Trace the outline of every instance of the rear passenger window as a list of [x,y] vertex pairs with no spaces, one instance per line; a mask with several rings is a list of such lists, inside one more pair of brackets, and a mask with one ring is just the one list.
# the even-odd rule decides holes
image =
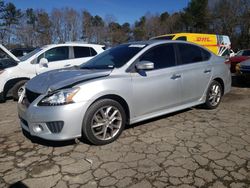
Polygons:
[[77,58],[90,57],[91,55],[90,48],[88,47],[74,47],[74,57]]
[[180,44],[177,44],[179,49],[179,53],[181,61],[181,64],[187,64],[203,61],[203,56],[202,49],[200,47],[193,45],[188,44],[184,44],[178,43]]
[[162,45],[155,47],[152,49],[146,52],[140,59],[140,61],[150,61],[154,63],[154,69],[160,69],[175,66],[175,55],[174,48],[173,44],[165,44],[167,45]]

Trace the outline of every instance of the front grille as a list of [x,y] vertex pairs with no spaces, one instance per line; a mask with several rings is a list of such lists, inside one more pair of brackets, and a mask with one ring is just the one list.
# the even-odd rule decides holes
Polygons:
[[26,90],[26,94],[27,100],[28,100],[30,104],[31,103],[41,94],[33,92],[27,89]]
[[53,122],[47,122],[46,124],[49,129],[52,133],[60,133],[64,125],[64,122],[62,121],[55,121]]
[[28,122],[22,118],[20,116],[20,119],[21,123],[27,127],[28,127]]

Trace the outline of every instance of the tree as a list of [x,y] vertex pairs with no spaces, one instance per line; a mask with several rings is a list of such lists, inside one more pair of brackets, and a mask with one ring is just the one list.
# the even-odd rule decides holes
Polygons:
[[63,13],[61,9],[53,9],[51,13],[51,23],[52,41],[55,43],[60,43],[65,42],[64,35],[64,26],[63,28],[64,23],[62,22],[64,22],[63,17],[64,19]]
[[3,0],[0,0],[0,39],[2,44],[3,42],[3,40],[5,36],[5,30],[3,22],[3,16],[5,5]]
[[240,17],[240,22],[238,26],[239,28],[240,33],[238,37],[238,41],[237,47],[238,45],[241,49],[244,48],[250,48],[250,21],[249,23],[250,17],[250,2],[246,0],[242,0],[241,4],[242,3],[244,3],[245,6],[241,8],[242,13]]
[[4,1],[2,0],[0,0],[0,12],[1,14],[4,10],[5,4],[4,6]]
[[120,23],[115,22],[111,22],[111,24],[110,22],[108,26],[109,28],[109,35],[110,35],[109,37],[111,41],[112,44],[115,45],[123,43],[129,40],[130,38],[131,31],[130,26],[130,24],[129,23],[125,23],[122,25],[118,24]]
[[83,35],[82,38],[86,40],[88,43],[91,40],[92,36],[92,16],[89,12],[85,10],[84,12],[83,10],[82,17],[82,31]]
[[78,35],[79,29],[77,28],[80,28],[78,22],[79,15],[77,11],[71,8],[64,8],[63,10],[64,28],[64,41],[75,41],[78,39]]
[[182,22],[184,23],[186,31],[191,32],[205,32],[208,30],[209,26],[210,19],[209,18],[208,4],[208,0],[191,0],[186,8],[184,8],[184,12],[182,14]]
[[36,34],[35,30],[37,19],[36,15],[33,9],[27,9],[23,14],[22,18],[19,21],[19,23],[16,29],[17,33],[16,38],[19,43],[24,45],[25,46],[34,46],[36,43],[37,37],[36,39]]
[[[15,28],[14,26],[18,25],[19,21],[19,20],[21,17],[22,16],[21,11],[20,9],[16,9],[15,5],[12,3],[7,3],[5,6],[2,1],[0,4],[0,6],[2,10],[2,14],[0,19],[2,20],[1,27],[2,25],[2,30],[3,34],[7,36],[7,41],[9,45],[10,43],[12,33],[13,34],[14,34]],[[2,38],[1,38],[2,40],[4,39]]]
[[104,32],[104,28],[105,24],[103,20],[100,16],[97,15],[93,17],[92,16],[91,21],[93,35],[92,42],[98,43],[102,43],[103,42]]
[[146,38],[146,33],[145,28],[146,22],[146,18],[147,17],[143,16],[139,19],[141,20],[135,22],[135,26],[133,30],[134,41],[135,40],[145,40]]
[[218,0],[212,5],[214,6],[210,5],[213,18],[213,23],[211,24],[212,30],[215,33],[219,34],[228,35],[230,38],[232,42],[234,48],[243,48],[248,46],[249,30],[248,31],[249,25],[249,19],[248,14],[250,6],[250,2],[247,0],[237,0],[233,1],[227,0]]
[[37,46],[45,45],[46,44],[50,44],[52,42],[51,31],[51,22],[48,13],[47,13],[43,10],[37,10],[36,13],[37,21],[35,29],[35,31],[37,34]]

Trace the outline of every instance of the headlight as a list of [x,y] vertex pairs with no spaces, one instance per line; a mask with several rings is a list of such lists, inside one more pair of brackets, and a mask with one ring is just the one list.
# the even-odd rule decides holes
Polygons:
[[69,88],[71,89],[66,89],[60,90],[54,93],[48,95],[41,100],[38,104],[40,106],[55,106],[69,104],[74,103],[73,98],[75,95],[79,90],[79,88]]

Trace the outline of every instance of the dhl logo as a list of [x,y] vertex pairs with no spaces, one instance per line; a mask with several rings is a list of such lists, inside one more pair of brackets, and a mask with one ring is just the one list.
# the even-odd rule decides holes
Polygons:
[[208,37],[197,37],[196,40],[198,42],[212,42],[212,40]]

